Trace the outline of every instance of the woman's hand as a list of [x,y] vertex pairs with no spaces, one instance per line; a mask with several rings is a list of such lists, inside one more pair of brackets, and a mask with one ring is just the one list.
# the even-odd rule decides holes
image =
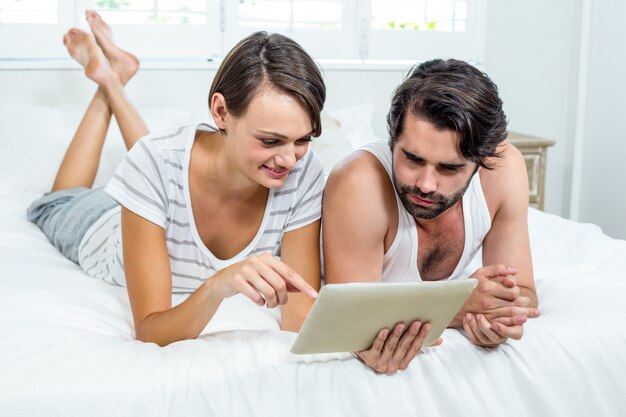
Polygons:
[[241,293],[260,306],[265,305],[270,308],[286,304],[288,297],[287,293],[299,291],[313,298],[317,298],[317,291],[303,279],[300,275],[287,265],[268,253],[255,256],[251,256],[242,261],[221,270],[206,282],[211,284],[217,296],[222,299]]
[[[427,323],[423,324],[418,321],[413,321],[406,332],[404,323],[397,323],[390,333],[388,329],[383,329],[379,332],[370,349],[356,353],[357,357],[365,364],[376,372],[390,375],[399,370],[405,370],[420,350],[427,335],[431,328],[431,324]],[[443,342],[440,337],[434,345],[437,346]]]

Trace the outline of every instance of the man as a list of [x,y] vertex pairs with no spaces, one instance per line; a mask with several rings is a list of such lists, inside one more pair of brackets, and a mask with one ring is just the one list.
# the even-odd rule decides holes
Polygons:
[[[528,182],[524,159],[519,151],[505,140],[507,122],[495,84],[484,74],[465,62],[454,60],[434,60],[418,65],[395,91],[387,118],[390,143],[371,144],[347,157],[330,174],[324,194],[323,207],[323,240],[326,283],[358,281],[433,281],[469,277],[462,273],[481,246],[483,267],[471,275],[479,280],[479,284],[450,326],[463,328],[471,341],[480,346],[497,346],[510,338],[521,339],[526,318],[538,316],[527,223]],[[430,325],[415,322],[406,327],[401,322],[390,330],[382,329],[369,351],[358,352],[359,359],[378,372],[389,373],[406,368],[421,347]]]

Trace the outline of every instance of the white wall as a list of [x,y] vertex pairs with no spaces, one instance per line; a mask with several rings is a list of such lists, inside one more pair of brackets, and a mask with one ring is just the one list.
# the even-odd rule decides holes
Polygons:
[[[170,70],[149,68],[140,70],[127,87],[128,94],[138,107],[162,107],[186,109],[199,119],[206,120],[208,109],[207,99],[210,85],[216,70],[204,68]],[[95,90],[95,84],[84,77],[81,69],[44,69],[35,70],[11,69],[0,69],[0,101],[11,101],[51,106],[68,103],[77,103],[86,105]],[[373,127],[376,134],[386,138],[386,129],[385,118],[393,89],[402,81],[406,68],[357,70],[339,66],[324,69],[324,75],[327,86],[327,99],[325,109],[333,110],[356,105],[368,101],[375,104]]]
[[580,209],[579,220],[599,224],[608,235],[626,240],[626,131],[624,124],[626,109],[625,99],[626,94],[626,6],[624,0],[606,0],[600,3],[592,1],[589,52],[589,60],[585,125],[582,152],[582,177],[579,205]]
[[499,87],[509,121],[510,130],[554,140],[556,144],[548,152],[545,211],[564,216],[568,216],[570,197],[570,183],[573,151],[580,36],[581,0],[493,0],[488,3],[485,70]]

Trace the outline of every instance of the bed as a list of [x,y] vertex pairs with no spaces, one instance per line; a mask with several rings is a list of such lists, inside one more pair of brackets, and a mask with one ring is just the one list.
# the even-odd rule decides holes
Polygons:
[[[446,329],[442,347],[424,349],[407,370],[391,376],[375,374],[348,354],[294,356],[288,352],[296,334],[279,331],[280,311],[258,308],[242,296],[228,299],[198,339],[178,342],[163,348],[134,340],[132,317],[125,289],[90,278],[73,263],[65,259],[25,217],[25,208],[40,195],[57,163],[44,162],[59,156],[43,143],[40,157],[24,149],[33,146],[27,139],[15,140],[20,113],[49,110],[8,107],[0,108],[0,174],[0,374],[0,416],[368,416],[497,416],[617,416],[626,414],[626,242],[609,238],[595,225],[577,223],[531,209],[529,215],[530,234],[541,317],[527,322],[524,338],[490,350],[472,345],[459,330]],[[27,127],[52,132],[62,113],[38,118],[40,126]],[[166,123],[158,110],[154,117]],[[182,302],[182,296],[175,296],[174,303]],[[480,266],[476,260],[470,269]]]

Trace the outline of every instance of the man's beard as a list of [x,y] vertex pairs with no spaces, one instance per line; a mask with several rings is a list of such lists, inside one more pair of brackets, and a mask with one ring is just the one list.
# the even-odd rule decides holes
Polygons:
[[[473,177],[477,170],[474,171],[464,186],[449,196],[445,196],[436,192],[424,193],[416,186],[409,186],[400,183],[396,176],[395,172],[392,168],[392,179],[397,193],[406,210],[415,218],[426,219],[433,219],[453,206],[463,197],[470,184]],[[426,207],[420,206],[409,199],[408,194],[414,195],[418,197],[436,203],[431,207]]]

